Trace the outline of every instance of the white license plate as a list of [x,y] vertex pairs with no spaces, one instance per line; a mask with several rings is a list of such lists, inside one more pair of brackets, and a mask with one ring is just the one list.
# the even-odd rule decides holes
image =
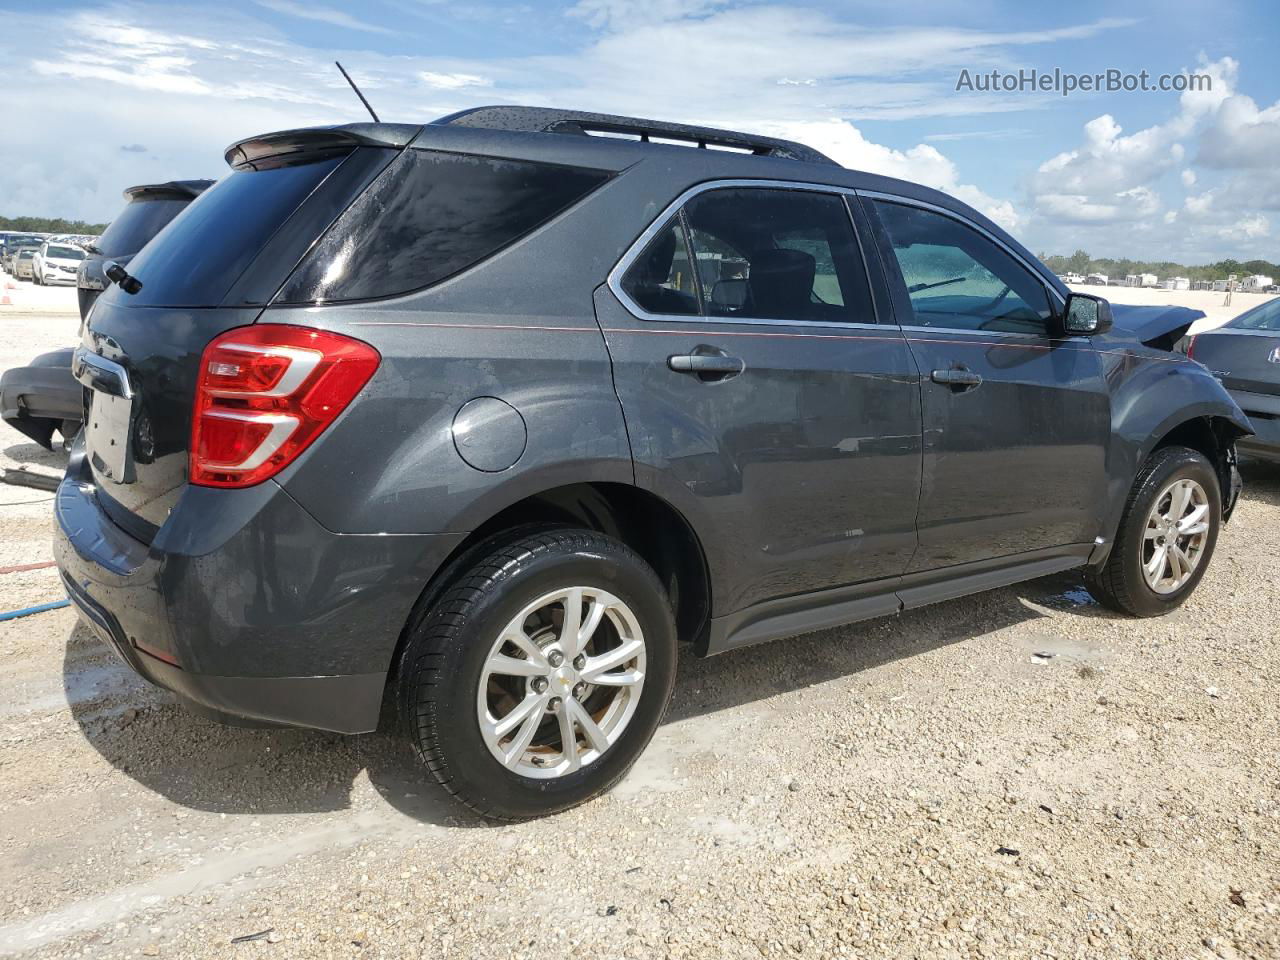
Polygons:
[[132,410],[132,400],[107,394],[98,390],[91,390],[90,395],[89,419],[86,430],[86,443],[98,469],[118,483],[129,482],[128,469],[130,462],[130,445]]

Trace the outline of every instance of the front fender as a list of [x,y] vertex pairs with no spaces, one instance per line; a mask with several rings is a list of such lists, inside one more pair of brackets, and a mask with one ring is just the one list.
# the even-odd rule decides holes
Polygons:
[[1208,429],[1222,455],[1217,458],[1226,511],[1232,505],[1234,440],[1254,432],[1247,418],[1225,388],[1201,364],[1173,355],[1145,355],[1137,351],[1124,351],[1105,355],[1105,369],[1112,400],[1112,428],[1108,459],[1108,488],[1105,529],[1107,543],[1113,543],[1130,489],[1142,465],[1171,434],[1189,424],[1201,424]]

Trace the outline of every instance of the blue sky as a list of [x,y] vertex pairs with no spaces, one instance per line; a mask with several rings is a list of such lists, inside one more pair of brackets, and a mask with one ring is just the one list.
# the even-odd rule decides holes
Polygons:
[[[1227,256],[1280,260],[1280,71],[1273,65],[1280,34],[1273,6],[1259,2],[1043,3],[794,0],[573,0],[551,3],[446,2],[442,0],[232,0],[214,5],[46,0],[37,4],[0,1],[0,211],[108,220],[118,209],[122,187],[138,182],[223,174],[221,151],[232,140],[265,130],[363,119],[362,109],[331,65],[336,56],[351,70],[385,120],[422,121],[468,106],[500,102],[558,105],[741,128],[806,140],[849,166],[916,179],[953,193],[998,219],[1036,250],[1205,261]],[[1210,73],[1214,83],[1209,93],[957,93],[959,71],[1054,69]]]

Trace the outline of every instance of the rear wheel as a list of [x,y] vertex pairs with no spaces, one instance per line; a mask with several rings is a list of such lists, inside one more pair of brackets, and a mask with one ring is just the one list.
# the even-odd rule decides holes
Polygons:
[[523,536],[498,546],[460,575],[410,630],[400,681],[401,708],[418,755],[440,784],[477,812],[496,819],[517,820],[548,814],[579,804],[611,788],[627,771],[650,740],[669,702],[675,676],[676,634],[670,602],[656,575],[632,549],[611,538],[586,530],[555,530]]
[[1086,571],[1086,583],[1092,595],[1107,607],[1135,616],[1153,616],[1165,613],[1182,604],[1203,578],[1214,550],[1221,522],[1222,503],[1217,473],[1201,453],[1179,445],[1156,450],[1135,480],[1112,552],[1103,567]]

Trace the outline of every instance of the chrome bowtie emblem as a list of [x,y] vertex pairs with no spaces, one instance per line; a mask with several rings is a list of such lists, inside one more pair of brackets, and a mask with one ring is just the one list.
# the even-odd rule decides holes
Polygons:
[[1270,353],[1268,357],[1269,362],[1280,364],[1280,347],[1275,347]]

